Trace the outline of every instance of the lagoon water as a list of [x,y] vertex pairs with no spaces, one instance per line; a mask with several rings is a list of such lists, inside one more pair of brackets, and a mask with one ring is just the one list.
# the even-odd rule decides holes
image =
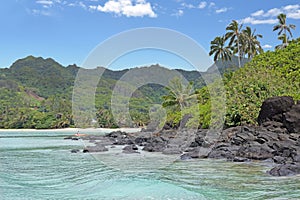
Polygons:
[[[0,135],[0,199],[5,200],[32,199],[94,199],[105,200],[118,199],[133,200],[189,200],[214,199],[218,200],[225,199],[300,199],[300,176],[278,178],[269,176],[265,173],[270,167],[268,163],[233,163],[220,160],[209,160],[177,161],[158,169],[135,171],[126,171],[114,168],[100,161],[90,154],[79,153],[75,154],[70,153],[70,149],[83,148],[83,142],[79,141],[62,140],[65,136],[74,134],[74,131],[12,131],[6,132],[1,130]],[[112,154],[111,159],[115,159]]]

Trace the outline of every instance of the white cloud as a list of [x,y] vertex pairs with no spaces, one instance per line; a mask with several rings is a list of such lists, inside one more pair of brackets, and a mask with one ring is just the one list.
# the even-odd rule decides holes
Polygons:
[[269,10],[262,16],[267,17],[273,17],[278,16],[281,12],[282,14],[282,10],[277,8],[274,8]]
[[87,7],[84,3],[80,1],[78,4],[81,8],[86,9],[87,9]]
[[32,9],[34,10],[29,10],[28,12],[33,15],[38,16],[42,16],[40,15],[45,16],[49,16],[53,15],[49,12],[44,10]]
[[228,8],[224,7],[225,8],[217,9],[215,12],[219,14],[219,13],[223,13],[228,11]]
[[287,15],[287,18],[296,19],[300,19],[300,4],[296,4],[294,5],[288,5],[278,8],[273,8],[266,11],[262,10],[259,10],[253,13],[252,13],[250,17],[247,17],[239,21],[246,24],[274,24],[278,22],[277,17],[279,14],[284,13]]
[[49,0],[37,0],[36,3],[44,5],[50,5],[48,6],[53,5],[53,1]]
[[296,5],[298,4],[294,5],[288,5],[283,8],[283,9],[288,11],[292,10],[296,10],[300,8],[300,5]]
[[264,45],[263,44],[262,48],[267,49],[273,48],[272,47],[272,46],[268,44]]
[[198,6],[199,9],[203,9],[207,6],[207,2],[203,1],[201,2],[200,3]]
[[174,12],[173,16],[180,17],[184,15],[184,11],[180,9],[175,13]]
[[292,13],[287,13],[287,17],[293,19],[300,19],[300,10],[298,10]]
[[209,8],[214,7],[217,5],[213,2],[212,1],[209,5]]
[[294,5],[288,5],[283,8],[286,12],[287,13],[287,17],[293,19],[300,19],[300,5],[296,5],[298,4]]
[[185,8],[192,9],[196,7],[192,4],[182,3],[181,6]]
[[248,17],[239,21],[244,24],[254,24],[252,25],[261,24],[273,24],[277,23],[277,19],[257,19],[253,17]]
[[49,7],[53,6],[54,2],[50,0],[37,0],[36,2],[37,4],[41,4],[43,8],[51,8]]
[[108,0],[104,5],[104,6],[99,5],[97,6],[90,6],[88,7],[92,10],[96,10],[102,12],[109,13],[113,13],[119,15],[124,15],[128,17],[139,17],[148,16],[153,18],[158,16],[157,15],[153,10],[150,3],[145,1],[146,0]]
[[263,10],[259,10],[255,12],[250,15],[254,17],[262,16],[264,13],[264,11]]

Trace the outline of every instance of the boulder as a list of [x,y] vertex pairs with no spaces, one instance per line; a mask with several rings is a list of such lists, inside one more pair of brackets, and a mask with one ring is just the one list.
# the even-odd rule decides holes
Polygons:
[[148,143],[144,146],[143,150],[145,151],[152,152],[162,152],[166,147],[167,143],[163,138],[159,137],[155,137],[148,141]]
[[110,139],[111,143],[114,145],[129,145],[134,144],[133,139],[129,134],[121,131],[114,131],[116,132],[112,132],[105,135],[105,137]]
[[73,149],[72,148],[71,153],[77,153],[81,151],[78,149]]
[[163,154],[168,155],[173,155],[180,154],[183,152],[179,149],[181,148],[177,146],[169,146],[165,148],[162,152]]
[[292,158],[293,162],[296,162],[300,163],[300,154],[295,154],[297,155],[293,155]]
[[190,147],[201,147],[206,145],[205,137],[208,131],[209,130],[204,129],[204,130],[202,129],[201,131],[201,129],[196,132],[198,133],[195,133],[194,140],[191,142]]
[[68,136],[63,139],[65,140],[70,139],[70,140],[74,137],[72,136]]
[[237,156],[233,158],[232,161],[235,162],[246,162],[250,160],[248,159],[243,157],[239,157]]
[[134,143],[141,146],[145,146],[150,138],[148,137],[142,136],[138,136],[140,137],[135,138]]
[[300,104],[295,104],[297,105],[293,105],[291,109],[288,112],[284,113],[284,124],[287,129],[290,133],[300,133]]
[[251,143],[243,146],[238,150],[237,155],[237,156],[242,157],[243,157],[256,160],[265,160],[271,158],[273,158],[274,155],[272,154],[273,150],[271,148],[264,144],[255,143]]
[[288,176],[300,174],[300,163],[292,164],[294,163],[290,163],[286,164],[283,164],[276,167],[275,167],[268,172],[270,175],[275,176]]
[[237,153],[240,148],[240,146],[229,144],[231,143],[219,143],[215,144],[211,151],[208,155],[208,158],[221,158],[229,160],[231,160],[235,157]]
[[127,133],[126,132],[118,131],[114,131],[112,132],[111,132],[105,135],[106,137],[115,138],[121,138],[119,137],[123,138],[126,138],[127,137]]
[[258,121],[259,125],[261,125],[265,122],[268,121],[272,121],[283,122],[283,113],[290,111],[290,110],[295,103],[292,97],[287,96],[283,96],[281,97],[273,97],[268,99],[264,101],[261,107],[257,121]]
[[274,156],[273,159],[274,162],[278,164],[285,164],[287,162],[287,158],[285,157],[278,156]]
[[283,123],[284,122],[271,121],[268,121],[264,122],[260,125],[262,126],[268,131],[276,133],[288,133],[288,131],[285,127]]
[[108,151],[108,147],[107,149],[104,145],[98,145],[96,146],[88,146],[83,149],[83,153],[89,153],[87,152],[91,153],[98,152],[103,152]]
[[232,160],[235,156],[231,151],[223,149],[216,149],[218,150],[213,150],[208,154],[208,158],[221,159],[225,159]]
[[193,158],[189,155],[191,154],[182,154],[180,157],[181,160],[189,160]]
[[199,148],[195,148],[189,151],[189,152],[182,155],[184,158],[184,156],[186,157],[195,158],[193,159],[200,158],[208,158],[209,153],[211,152],[212,148],[208,148],[198,147]]
[[134,145],[129,145],[124,147],[122,153],[130,154],[133,153],[140,153],[136,150],[138,150],[138,147],[137,146],[133,144]]

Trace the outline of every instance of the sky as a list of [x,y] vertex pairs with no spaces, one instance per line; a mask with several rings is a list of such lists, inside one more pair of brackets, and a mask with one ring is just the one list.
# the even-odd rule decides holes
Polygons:
[[[296,31],[292,31],[294,38],[300,37],[300,0],[205,0],[87,0],[5,0],[1,2],[0,11],[0,67],[10,67],[14,61],[29,55],[40,56],[46,58],[50,57],[65,66],[72,64],[82,65],[92,51],[100,44],[114,36],[133,29],[148,27],[155,27],[173,30],[188,37],[202,47],[204,51],[208,54],[210,47],[210,41],[216,37],[225,34],[225,28],[232,20],[236,20],[245,26],[249,26],[264,37],[260,41],[265,50],[273,50],[279,43],[277,32],[272,31],[273,27],[277,22],[276,16],[281,13],[287,14],[287,23],[297,25]],[[190,63],[169,52],[155,49],[151,50],[147,49],[127,53],[111,63],[110,68],[119,69],[156,63],[174,68],[190,68]],[[112,48],[106,51],[113,51]]]

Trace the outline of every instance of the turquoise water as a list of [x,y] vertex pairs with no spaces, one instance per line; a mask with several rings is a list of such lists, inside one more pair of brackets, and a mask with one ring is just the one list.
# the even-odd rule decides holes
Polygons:
[[92,155],[83,153],[71,154],[70,150],[76,148],[83,148],[83,143],[79,141],[62,140],[67,135],[74,134],[72,132],[35,131],[37,132],[0,132],[0,199],[4,200],[31,199],[123,199],[131,200],[156,199],[168,200],[209,199],[300,199],[300,176],[279,178],[268,176],[265,172],[271,167],[266,163],[234,163],[218,160],[177,161],[161,169],[131,172],[115,169],[96,159]]

